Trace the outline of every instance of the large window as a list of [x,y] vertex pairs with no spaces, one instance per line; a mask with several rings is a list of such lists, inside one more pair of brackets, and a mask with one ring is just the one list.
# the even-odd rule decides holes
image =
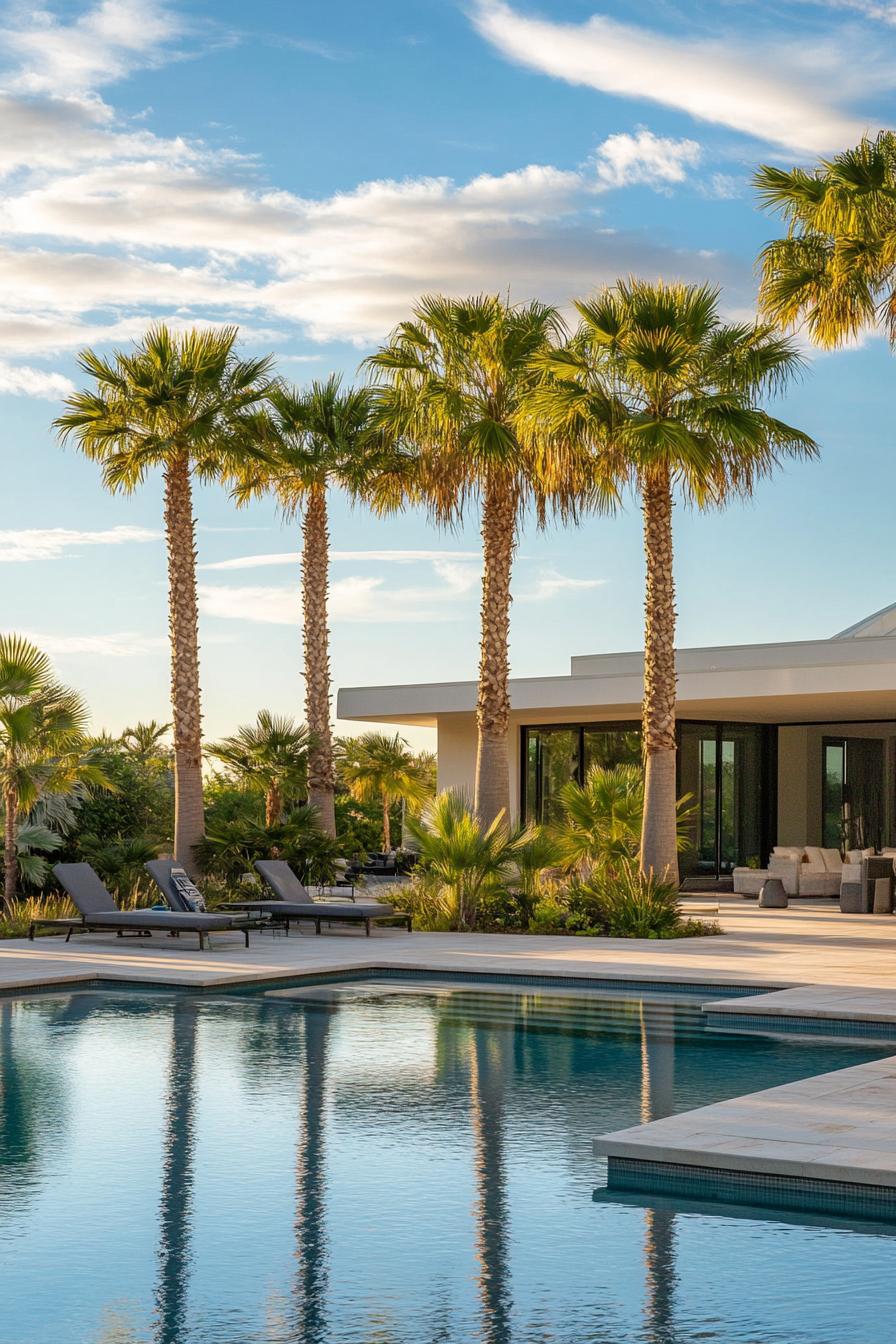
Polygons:
[[883,841],[885,801],[884,766],[885,755],[883,739],[852,737],[824,737],[823,743],[822,811],[823,829],[823,843],[826,847],[848,849],[882,846]]
[[[681,858],[681,874],[714,878],[729,873],[738,864],[763,862],[773,838],[775,729],[750,724],[678,722],[678,793],[691,795],[692,816],[688,826],[690,845]],[[523,813],[527,821],[551,821],[559,815],[559,792],[569,780],[582,780],[593,765],[611,766],[641,763],[641,731],[638,723],[623,722],[607,724],[532,726],[523,730]]]
[[559,814],[558,794],[563,785],[571,780],[582,781],[590,767],[596,764],[609,767],[624,763],[641,763],[641,732],[637,724],[591,726],[573,725],[534,727],[523,729],[525,768],[524,810],[527,821],[551,821]]

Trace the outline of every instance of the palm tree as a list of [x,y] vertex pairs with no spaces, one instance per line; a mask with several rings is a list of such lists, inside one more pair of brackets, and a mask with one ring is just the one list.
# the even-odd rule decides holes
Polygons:
[[392,737],[381,733],[371,732],[358,737],[341,739],[338,744],[338,762],[340,774],[350,793],[359,802],[379,801],[382,807],[384,851],[391,851],[391,826],[390,809],[395,803],[404,802],[413,808],[422,806],[430,795],[429,781],[407,744],[397,733]]
[[49,657],[24,638],[4,634],[0,638],[0,781],[4,804],[4,904],[8,906],[15,896],[21,834],[18,822],[46,795],[66,795],[85,784],[109,788],[105,774],[84,748],[88,711],[79,693],[57,682]]
[[785,327],[804,321],[812,341],[823,348],[835,348],[882,321],[892,345],[896,345],[896,133],[885,130],[828,160],[821,160],[810,170],[799,168],[788,171],[764,164],[754,178],[764,207],[782,216],[787,225],[787,236],[767,244],[761,254],[760,307],[769,318]]
[[367,493],[375,498],[382,487],[384,455],[370,422],[371,392],[366,387],[344,389],[335,374],[323,382],[314,381],[306,392],[279,384],[268,394],[268,409],[244,418],[244,438],[251,444],[264,444],[264,462],[252,455],[236,471],[234,497],[241,503],[261,492],[273,492],[287,517],[302,516],[302,585],[305,709],[311,738],[308,760],[309,803],[317,809],[323,829],[335,838],[335,797],[336,775],[331,724],[331,687],[328,618],[329,560],[328,492],[330,485],[343,486],[354,498]]
[[206,751],[224,764],[248,790],[264,793],[265,802],[265,826],[270,827],[280,823],[286,802],[296,802],[305,796],[307,788],[310,739],[308,729],[287,717],[274,715],[269,710],[260,710],[255,724],[241,726],[235,734],[207,747]]
[[192,499],[192,476],[209,479],[218,475],[235,418],[262,398],[270,387],[270,359],[240,360],[235,355],[237,328],[175,332],[162,325],[153,327],[130,353],[118,351],[108,360],[88,349],[81,352],[78,363],[95,385],[66,399],[67,411],[54,422],[64,443],[72,437],[89,458],[101,464],[104,484],[110,491],[132,493],[154,467],[163,469],[164,510],[168,563],[175,796],[174,857],[192,870],[192,851],[204,832],[195,529]]
[[636,489],[642,506],[646,568],[644,680],[642,738],[645,761],[645,797],[640,852],[641,870],[677,882],[675,604],[672,519],[675,494],[699,508],[722,505],[731,495],[749,496],[758,478],[768,475],[784,457],[813,457],[818,451],[811,437],[773,417],[761,404],[763,396],[781,388],[803,365],[793,343],[761,323],[723,324],[718,312],[718,290],[712,287],[629,280],[601,290],[593,300],[575,303],[582,322],[571,342],[541,360],[545,377],[530,397],[527,414],[531,434],[550,452],[577,446],[596,461],[598,478]]
[[[434,295],[424,296],[382,349],[365,361],[376,379],[377,422],[392,441],[405,443],[417,453],[418,473],[413,482],[439,525],[457,524],[469,499],[480,500],[483,561],[480,656],[477,707],[478,742],[474,798],[475,809],[486,826],[510,809],[508,738],[510,705],[508,649],[512,566],[521,516],[532,502],[543,521],[547,490],[537,453],[530,451],[515,429],[517,412],[533,380],[532,360],[562,328],[555,309],[536,303],[512,306],[490,295],[458,300]],[[553,481],[553,504],[562,514],[572,509],[576,485],[561,477]]]
[[168,750],[164,743],[164,739],[172,727],[170,723],[163,724],[152,719],[147,722],[139,721],[134,725],[123,730],[120,741],[126,752],[144,764],[166,759]]

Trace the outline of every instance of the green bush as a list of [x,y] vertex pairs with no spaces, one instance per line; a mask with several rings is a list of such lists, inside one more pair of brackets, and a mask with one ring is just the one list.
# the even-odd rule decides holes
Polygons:
[[[31,920],[35,918],[51,919],[77,917],[77,912],[67,897],[54,895],[33,896],[16,900],[0,910],[0,939],[22,938],[27,937]],[[38,934],[50,932],[49,930],[37,930]]]
[[589,880],[575,884],[570,891],[570,907],[577,914],[581,932],[592,929],[609,937],[660,939],[702,935],[721,931],[718,925],[708,925],[696,920],[684,920],[680,913],[678,888],[673,884],[660,880],[652,874],[643,875],[634,861],[620,866],[615,873],[596,871]]

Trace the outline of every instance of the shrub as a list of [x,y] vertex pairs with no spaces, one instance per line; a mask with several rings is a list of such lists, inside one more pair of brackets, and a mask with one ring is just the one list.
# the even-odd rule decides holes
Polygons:
[[476,929],[480,911],[496,899],[505,900],[511,867],[520,847],[520,835],[509,833],[501,815],[484,830],[463,794],[445,790],[430,803],[420,820],[408,818],[407,825],[419,846],[419,861],[423,882],[422,890],[426,892],[434,909],[439,909],[449,928],[465,931]]
[[679,892],[675,885],[660,880],[652,874],[643,875],[633,861],[623,865],[614,873],[598,870],[588,881],[575,884],[570,893],[570,907],[581,919],[580,931],[599,932],[611,937],[660,939],[721,933],[719,924],[705,924],[697,920],[682,918],[679,906]]
[[[33,918],[53,919],[57,918],[76,917],[78,913],[67,897],[54,895],[47,896],[33,896],[16,900],[0,910],[0,939],[21,938],[27,937],[29,926]],[[38,934],[52,932],[49,930],[37,930]]]

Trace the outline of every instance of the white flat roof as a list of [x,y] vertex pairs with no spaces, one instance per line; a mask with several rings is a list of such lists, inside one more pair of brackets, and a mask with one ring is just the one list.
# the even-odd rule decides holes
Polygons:
[[[844,719],[896,719],[896,635],[833,638],[825,640],[683,649],[677,651],[678,712],[681,717],[729,718],[757,722],[803,722]],[[570,675],[511,679],[511,709],[516,721],[538,722],[591,716],[598,719],[639,717],[642,692],[643,656],[640,651],[572,657]],[[343,719],[434,725],[441,715],[474,713],[478,685],[473,681],[404,685],[344,688],[338,692],[337,713]]]

